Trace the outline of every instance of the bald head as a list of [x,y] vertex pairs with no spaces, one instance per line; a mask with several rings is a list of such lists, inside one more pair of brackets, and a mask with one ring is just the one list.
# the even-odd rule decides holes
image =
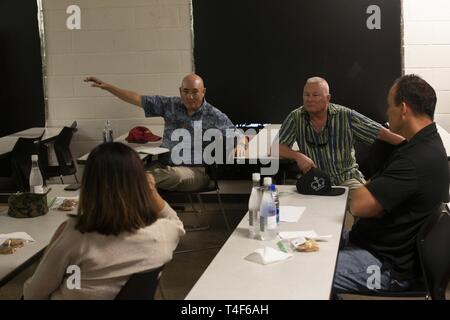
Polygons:
[[183,103],[186,108],[189,115],[191,115],[199,109],[203,103],[204,96],[206,91],[203,81],[201,77],[195,74],[189,74],[183,78],[180,89],[180,96]]
[[203,90],[204,86],[204,83],[201,77],[195,74],[189,74],[183,78],[181,85],[181,88],[187,87],[191,87],[194,85],[200,89],[201,87]]

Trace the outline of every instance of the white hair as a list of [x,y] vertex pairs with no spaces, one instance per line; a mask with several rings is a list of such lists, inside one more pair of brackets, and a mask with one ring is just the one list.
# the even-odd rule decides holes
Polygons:
[[306,84],[313,84],[317,83],[318,84],[324,88],[327,94],[329,94],[329,86],[326,80],[320,77],[312,77],[308,79],[307,78]]

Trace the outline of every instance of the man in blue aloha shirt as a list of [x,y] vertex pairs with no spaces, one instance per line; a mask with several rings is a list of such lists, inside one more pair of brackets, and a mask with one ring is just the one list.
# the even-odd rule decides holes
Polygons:
[[[238,141],[235,151],[237,156],[244,156],[247,142],[244,135],[238,131],[227,116],[206,101],[205,96],[206,90],[202,78],[195,74],[189,74],[183,78],[180,89],[180,97],[169,97],[156,95],[152,96],[142,95],[138,93],[113,86],[95,77],[87,77],[84,82],[91,82],[93,87],[97,87],[106,90],[122,100],[135,105],[144,109],[146,117],[154,117],[159,116],[164,118],[165,124],[162,146],[167,148],[171,151],[159,160],[150,164],[149,170],[154,176],[158,188],[166,190],[187,191],[193,191],[198,190],[208,185],[210,178],[206,173],[203,165],[203,133],[210,129],[218,129],[224,138],[237,137]],[[190,152],[182,152],[188,150]]]

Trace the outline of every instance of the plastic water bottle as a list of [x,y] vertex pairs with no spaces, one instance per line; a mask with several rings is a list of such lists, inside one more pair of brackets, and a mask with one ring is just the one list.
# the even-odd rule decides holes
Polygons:
[[264,188],[265,190],[269,190],[271,185],[272,185],[272,178],[270,177],[264,177],[263,182]]
[[275,184],[272,184],[273,188],[273,192],[272,193],[276,207],[276,221],[278,225],[280,222],[280,205],[278,192],[277,188]]
[[103,142],[113,142],[113,132],[110,121],[108,120],[106,120],[105,125],[103,132]]
[[31,156],[32,164],[29,180],[30,190],[31,193],[44,193],[43,184],[43,179],[38,163],[38,155],[34,154]]
[[264,190],[260,208],[260,236],[261,240],[271,240],[275,238],[278,232],[278,229],[276,221],[276,207],[272,193],[274,188],[270,183],[267,190]]
[[248,206],[249,206],[249,238],[259,238],[259,214],[261,199],[261,194],[262,192],[260,186],[260,173],[253,173],[252,178],[252,182],[253,184]]

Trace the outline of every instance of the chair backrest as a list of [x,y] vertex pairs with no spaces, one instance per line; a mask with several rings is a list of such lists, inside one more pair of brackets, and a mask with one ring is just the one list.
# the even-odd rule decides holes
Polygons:
[[11,159],[14,179],[20,191],[29,191],[29,177],[31,169],[31,154],[38,154],[39,144],[34,143],[40,141],[42,136],[35,138],[26,138],[20,137],[17,141],[11,153]]
[[164,269],[164,265],[160,267],[146,272],[133,274],[128,280],[122,288],[115,298],[115,300],[154,300],[155,293],[159,283],[160,275]]
[[357,141],[354,142],[355,154],[356,160],[359,166],[359,170],[363,173],[366,179],[370,178],[381,169],[389,157],[396,147],[388,143],[378,139],[376,139],[372,145],[368,146],[361,142]]
[[417,240],[418,250],[423,274],[427,290],[433,300],[445,300],[446,289],[450,279],[450,218],[449,213],[442,213],[439,207],[427,220],[419,232]]
[[72,154],[70,150],[70,145],[74,132],[74,128],[68,127],[64,127],[54,141],[54,149],[60,170],[62,175],[67,175],[76,173],[76,168]]
[[73,121],[73,122],[70,126],[70,128],[74,129],[73,130],[73,132],[76,132],[78,130],[77,127],[77,121]]

